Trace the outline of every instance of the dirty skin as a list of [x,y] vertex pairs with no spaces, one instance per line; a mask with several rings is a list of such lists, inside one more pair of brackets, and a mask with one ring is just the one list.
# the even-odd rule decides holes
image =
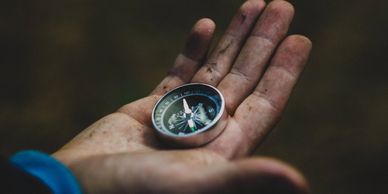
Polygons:
[[247,17],[245,14],[242,14],[241,17],[241,24],[244,23]]

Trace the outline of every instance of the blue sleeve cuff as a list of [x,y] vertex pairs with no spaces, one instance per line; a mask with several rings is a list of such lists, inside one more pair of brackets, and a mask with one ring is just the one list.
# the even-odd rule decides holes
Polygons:
[[61,163],[49,155],[38,151],[28,150],[30,151],[22,151],[17,153],[10,158],[10,162],[17,167],[27,173],[38,178],[39,180],[45,184],[52,190],[53,194],[81,194],[81,189],[75,177],[70,170]]

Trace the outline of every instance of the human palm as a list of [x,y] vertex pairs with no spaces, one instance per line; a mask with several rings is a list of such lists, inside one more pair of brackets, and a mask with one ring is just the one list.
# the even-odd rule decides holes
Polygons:
[[[208,49],[215,27],[214,23],[209,19],[201,19],[194,25],[183,51],[178,56],[173,67],[168,74],[149,96],[121,107],[118,111],[101,119],[89,127],[53,155],[71,168],[87,193],[254,193],[258,192],[269,193],[298,193],[306,191],[306,183],[300,174],[287,165],[272,159],[258,157],[247,159],[261,142],[279,120],[287,101],[308,57],[312,43],[305,37],[298,35],[285,36],[294,14],[293,8],[287,1],[277,0],[273,1],[266,6],[263,0],[249,0],[243,4],[219,42],[210,55],[206,57]],[[198,82],[210,84],[217,87],[224,94],[227,117],[222,119],[217,127],[223,127],[224,131],[215,139],[209,143],[200,147],[188,149],[178,149],[170,146],[165,142],[159,140],[151,123],[151,112],[156,102],[164,94],[174,88],[188,82]]]

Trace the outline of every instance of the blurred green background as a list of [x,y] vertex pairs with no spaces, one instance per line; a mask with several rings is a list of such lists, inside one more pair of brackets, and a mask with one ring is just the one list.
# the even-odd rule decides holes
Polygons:
[[[65,1],[51,0],[14,0],[1,2],[0,7],[0,148],[1,154],[7,156],[21,149],[38,149],[48,152],[54,151],[95,120],[115,110],[122,105],[146,95],[163,78],[180,50],[193,22],[203,17],[209,17],[216,21],[218,38],[243,0],[238,0],[139,1],[129,0],[106,1],[98,0],[69,0]],[[301,170],[311,182],[314,193],[331,194],[385,193],[388,179],[388,137],[387,133],[388,97],[388,53],[388,1],[381,0],[367,1],[339,1],[333,0],[319,1],[293,0],[297,12],[291,32],[305,34],[314,41],[314,49],[310,61],[292,97],[282,120],[275,130],[258,150],[256,154],[274,157],[287,161]]]

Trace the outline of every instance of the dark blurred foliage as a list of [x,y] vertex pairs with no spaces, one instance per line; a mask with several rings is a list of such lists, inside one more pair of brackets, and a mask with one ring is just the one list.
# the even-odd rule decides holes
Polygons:
[[[14,0],[0,2],[0,143],[1,154],[6,156],[20,149],[32,148],[50,152],[54,151],[95,120],[115,110],[122,105],[146,95],[164,76],[184,42],[185,37],[194,22],[201,17],[210,17],[216,21],[220,35],[242,0],[149,1],[55,0]],[[388,53],[388,1],[381,0],[365,1],[338,1],[334,0],[318,1],[297,0],[293,2],[297,11],[291,32],[305,34],[313,40],[314,48],[311,59],[291,99],[282,121],[258,150],[256,154],[274,157],[287,161],[301,170],[311,182],[314,193],[331,194],[358,193],[385,193],[388,179],[388,137],[387,133],[388,97]]]

